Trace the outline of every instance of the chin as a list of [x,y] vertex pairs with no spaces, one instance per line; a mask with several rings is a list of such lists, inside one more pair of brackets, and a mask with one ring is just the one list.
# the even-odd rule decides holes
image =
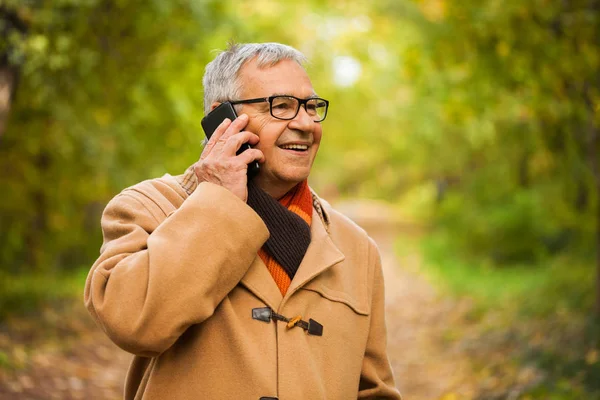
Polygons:
[[286,191],[291,189],[299,183],[307,179],[308,175],[297,175],[293,176],[277,177],[275,186],[278,187],[282,188],[286,188]]
[[279,180],[282,181],[287,182],[294,185],[303,181],[308,178],[310,171],[310,169],[309,169],[305,171],[294,171],[284,172],[278,175]]
[[275,169],[271,169],[263,164],[259,173],[255,179],[256,183],[265,187],[277,187],[282,188],[287,186],[291,189],[292,187],[308,178],[311,168],[307,166],[287,168]]

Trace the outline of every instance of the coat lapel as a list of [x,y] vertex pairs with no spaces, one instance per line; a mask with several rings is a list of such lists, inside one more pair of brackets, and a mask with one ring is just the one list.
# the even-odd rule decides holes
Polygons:
[[297,271],[285,296],[286,299],[305,284],[330,267],[344,260],[345,256],[332,241],[319,214],[313,208],[313,214],[311,228],[311,241],[306,253]]
[[257,297],[263,301],[267,305],[273,309],[278,309],[283,297],[273,278],[261,258],[257,255],[249,269],[240,282]]
[[[306,253],[297,271],[285,296],[286,299],[301,287],[318,275],[330,267],[344,260],[345,256],[332,241],[327,231],[323,220],[317,211],[313,209],[313,214],[311,228],[311,241]],[[240,282],[257,297],[274,310],[278,310],[283,298],[273,278],[259,256],[257,255],[249,269]]]

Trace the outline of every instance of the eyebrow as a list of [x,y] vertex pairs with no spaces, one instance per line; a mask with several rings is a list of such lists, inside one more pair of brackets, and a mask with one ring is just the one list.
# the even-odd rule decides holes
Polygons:
[[[268,97],[275,96],[289,96],[296,97],[288,93],[274,93]],[[313,94],[307,97],[308,98],[317,98],[319,97],[314,91]]]

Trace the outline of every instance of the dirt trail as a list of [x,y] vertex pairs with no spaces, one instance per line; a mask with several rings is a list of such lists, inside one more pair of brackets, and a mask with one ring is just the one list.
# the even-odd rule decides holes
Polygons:
[[[394,250],[394,241],[398,234],[407,238],[416,233],[411,227],[393,220],[391,211],[383,204],[362,202],[339,204],[338,208],[367,230],[379,245],[386,282],[386,305],[388,332],[388,345],[390,360],[394,369],[397,384],[406,400],[467,399],[472,398],[468,380],[470,365],[457,344],[445,336],[447,329],[463,317],[466,306],[439,298],[432,286],[421,276],[419,254],[409,254],[403,257],[396,257]],[[78,334],[62,343],[60,347],[42,346],[26,357],[22,370],[10,372],[0,372],[0,399],[100,399],[104,400],[121,399],[123,383],[130,356],[115,346],[96,328],[88,321]],[[5,344],[12,347],[22,345],[0,331],[0,350]],[[88,319],[81,305],[70,318]]]
[[386,311],[388,334],[388,352],[398,386],[405,400],[468,399],[473,397],[473,389],[469,383],[471,367],[469,361],[461,350],[458,343],[445,336],[449,327],[459,324],[468,308],[468,304],[460,304],[451,300],[440,298],[433,287],[422,275],[420,254],[412,253],[399,258],[394,250],[395,240],[405,238],[410,241],[419,233],[415,226],[401,221],[394,217],[395,213],[383,203],[373,202],[351,202],[337,205],[337,208],[366,230],[379,246],[386,286]]

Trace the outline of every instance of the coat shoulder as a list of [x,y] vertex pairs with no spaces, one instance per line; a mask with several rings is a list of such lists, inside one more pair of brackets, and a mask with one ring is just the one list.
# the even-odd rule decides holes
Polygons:
[[353,242],[359,241],[362,242],[367,241],[374,244],[373,240],[371,239],[366,231],[350,218],[341,212],[337,210],[327,201],[319,197],[318,200],[328,223],[328,229],[332,238],[343,237],[345,241],[349,240]]
[[161,177],[145,180],[122,190],[118,197],[122,195],[129,195],[137,200],[152,211],[159,220],[167,216],[180,207],[188,195],[182,187],[177,177],[167,174]]

